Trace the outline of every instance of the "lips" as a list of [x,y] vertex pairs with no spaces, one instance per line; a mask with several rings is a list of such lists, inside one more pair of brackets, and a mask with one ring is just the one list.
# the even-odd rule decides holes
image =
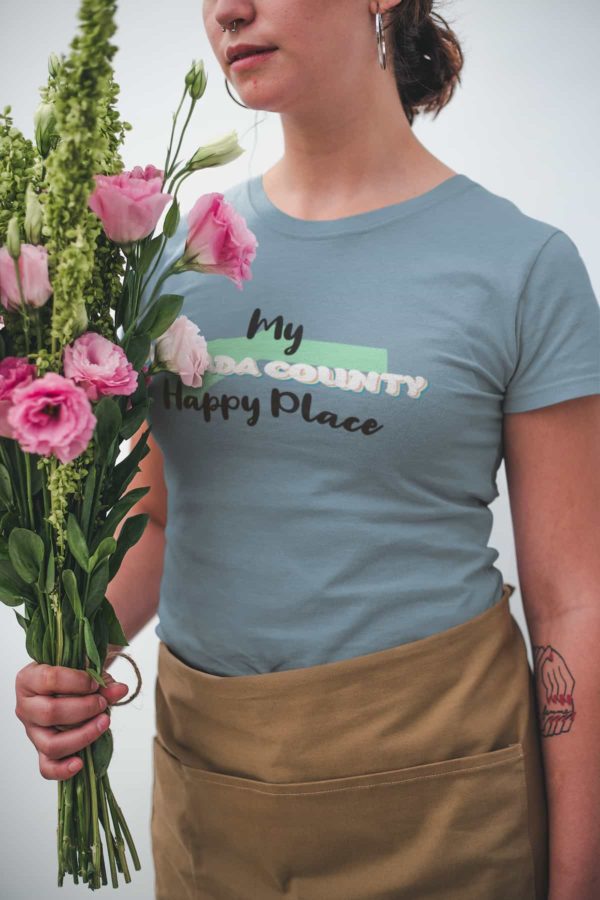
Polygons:
[[253,55],[258,55],[278,49],[274,46],[257,45],[245,44],[239,44],[233,47],[229,47],[226,52],[226,56],[229,64],[238,59]]
[[247,51],[247,52],[235,55],[232,59],[232,63],[238,59],[244,58],[251,55],[259,55],[266,52],[270,52],[270,48],[266,48],[259,50]]

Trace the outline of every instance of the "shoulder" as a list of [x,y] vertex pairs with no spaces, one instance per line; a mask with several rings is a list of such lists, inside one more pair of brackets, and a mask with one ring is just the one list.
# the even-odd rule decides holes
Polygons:
[[474,250],[481,259],[494,260],[507,274],[512,273],[524,279],[535,268],[549,267],[557,271],[563,265],[568,269],[581,269],[583,262],[573,237],[555,223],[535,216],[526,211],[517,200],[494,191],[470,178],[470,188],[456,198],[459,205],[457,212],[459,220],[457,230],[461,234],[471,254]]
[[496,240],[505,242],[510,245],[520,245],[526,249],[541,249],[544,243],[560,230],[557,225],[527,213],[516,200],[494,191],[477,181],[469,179],[472,188],[464,193],[464,202],[469,207],[473,225],[484,228],[488,235]]

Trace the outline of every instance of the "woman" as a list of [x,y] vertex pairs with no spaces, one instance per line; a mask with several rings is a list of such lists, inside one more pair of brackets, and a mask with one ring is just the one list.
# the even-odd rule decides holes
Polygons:
[[[600,312],[583,262],[572,240],[559,228],[524,215],[514,204],[447,166],[422,146],[410,128],[419,110],[439,112],[451,97],[463,64],[458,38],[427,1],[204,0],[203,21],[215,55],[245,106],[280,112],[286,153],[274,167],[224,193],[259,240],[253,275],[242,291],[228,290],[221,276],[173,275],[164,285],[185,297],[183,310],[207,335],[212,362],[200,391],[185,390],[166,372],[152,380],[151,448],[134,483],[153,486],[133,512],[149,512],[150,524],[111,584],[111,600],[130,640],[156,612],[160,584],[152,834],[158,900],[306,898],[312,900],[591,898],[597,885],[597,829],[572,824],[592,820],[600,798],[592,727],[598,666],[597,559]],[[498,466],[506,459],[522,596],[535,654],[535,673],[508,601],[514,589],[493,564],[499,554],[487,545]],[[46,777],[67,778],[67,757],[93,739],[93,721],[70,733],[47,737],[39,764]],[[34,722],[35,664],[29,664],[19,706],[34,743],[43,730]],[[179,257],[186,235],[185,218],[164,255],[164,266]],[[231,63],[245,43],[273,50]],[[574,727],[575,702],[593,710]],[[99,691],[111,703],[121,696],[114,685]],[[66,679],[58,690],[82,691]]]

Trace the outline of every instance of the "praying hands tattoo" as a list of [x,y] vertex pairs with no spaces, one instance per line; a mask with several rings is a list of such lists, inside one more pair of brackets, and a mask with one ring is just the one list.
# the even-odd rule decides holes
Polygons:
[[553,736],[570,731],[575,715],[573,696],[575,681],[562,655],[550,645],[545,646],[533,645],[533,649],[540,729],[543,737]]

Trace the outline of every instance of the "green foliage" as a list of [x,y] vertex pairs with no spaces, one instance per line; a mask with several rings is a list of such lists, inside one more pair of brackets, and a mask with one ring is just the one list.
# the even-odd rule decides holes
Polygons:
[[[140,514],[128,517],[123,524],[118,537],[116,550],[111,556],[109,565],[110,579],[114,578],[121,564],[126,553],[133,545],[139,541],[143,534],[150,517],[148,513],[140,513]],[[110,643],[115,643],[112,639]]]
[[38,582],[41,574],[44,557],[44,542],[36,533],[24,528],[17,527],[12,530],[8,539],[9,556],[15,571],[26,584],[32,584]]
[[138,323],[135,333],[140,334],[148,333],[151,339],[155,339],[161,336],[170,326],[175,321],[181,310],[184,300],[183,296],[177,295],[166,294],[159,297],[144,314]]
[[25,214],[27,185],[31,183],[37,186],[39,181],[38,169],[36,165],[36,149],[32,141],[26,138],[13,124],[10,106],[6,106],[0,116],[0,245],[5,245],[9,220],[16,215],[21,227],[21,236],[24,241],[25,235],[23,228]]
[[15,607],[20,605],[31,599],[30,589],[27,582],[20,577],[10,559],[0,559],[0,601],[8,606]]
[[94,410],[97,420],[95,432],[96,453],[95,458],[98,465],[108,460],[111,449],[115,450],[114,443],[118,436],[122,421],[122,416],[118,402],[110,396],[104,396],[96,405]]

